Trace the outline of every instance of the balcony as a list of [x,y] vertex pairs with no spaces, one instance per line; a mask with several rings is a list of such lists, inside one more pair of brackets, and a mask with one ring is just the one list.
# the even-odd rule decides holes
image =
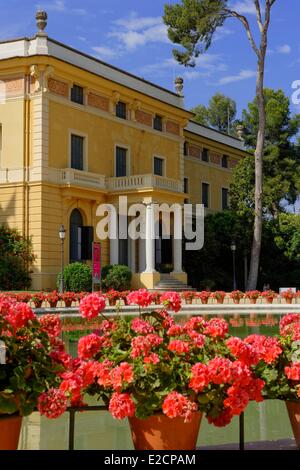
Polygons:
[[151,174],[145,175],[134,175],[125,177],[111,178],[107,178],[107,187],[109,191],[122,191],[140,189],[150,189],[154,188],[159,189],[175,192],[182,192],[182,183],[178,180],[176,180]]
[[71,168],[61,169],[50,167],[34,168],[30,167],[27,172],[24,168],[12,169],[4,169],[0,170],[0,184],[17,183],[22,182],[28,178],[30,182],[47,181],[55,184],[84,187],[111,192],[122,192],[130,190],[146,190],[159,189],[179,193],[183,193],[183,184],[178,180],[151,174],[141,175],[135,175],[123,177],[116,177],[108,178],[103,175],[84,171],[76,170]]
[[[73,169],[69,168],[65,169],[60,169],[50,167],[44,170],[42,179],[44,179],[53,183],[66,185],[69,186],[73,186],[88,187],[94,189],[102,190],[106,190],[105,176],[94,173],[87,172]],[[34,175],[32,173],[31,177],[32,181],[34,179]]]

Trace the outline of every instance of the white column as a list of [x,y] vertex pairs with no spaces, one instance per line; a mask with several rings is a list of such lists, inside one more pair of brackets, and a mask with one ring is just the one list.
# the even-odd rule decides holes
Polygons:
[[133,239],[129,238],[129,252],[130,260],[129,262],[132,273],[135,273],[136,271],[136,241]]
[[119,264],[119,248],[118,229],[118,218],[116,222],[117,226],[117,238],[115,239],[110,239],[110,264],[112,265]]
[[176,273],[182,273],[182,240],[180,239],[175,239],[174,237],[173,244],[173,272]]
[[148,273],[152,273],[156,272],[155,267],[155,237],[154,222],[153,209],[152,204],[147,204],[146,207],[146,241],[145,239],[146,245],[146,268],[144,272]]

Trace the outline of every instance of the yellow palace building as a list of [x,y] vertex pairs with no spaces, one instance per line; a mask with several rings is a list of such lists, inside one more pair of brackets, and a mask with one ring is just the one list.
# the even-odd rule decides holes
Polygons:
[[[32,237],[34,252],[37,256],[32,277],[32,289],[42,290],[54,288],[61,263],[58,232],[61,224],[66,227],[65,264],[78,260],[89,262],[91,240],[96,241],[97,208],[102,202],[117,205],[119,195],[127,196],[129,202],[152,203],[203,203],[208,211],[219,211],[227,207],[229,186],[233,168],[245,154],[243,141],[192,122],[193,115],[184,109],[181,78],[176,80],[176,93],[164,89],[49,38],[45,32],[47,15],[40,11],[37,15],[39,31],[34,37],[11,40],[0,43],[0,222],[19,229],[25,237]],[[152,248],[146,240],[126,240],[110,241],[102,241],[102,264],[127,264],[133,272],[133,287],[145,286],[153,289],[160,281],[164,265],[172,265],[171,278],[186,283],[186,274],[182,271],[182,245],[176,239],[167,244],[159,239]]]

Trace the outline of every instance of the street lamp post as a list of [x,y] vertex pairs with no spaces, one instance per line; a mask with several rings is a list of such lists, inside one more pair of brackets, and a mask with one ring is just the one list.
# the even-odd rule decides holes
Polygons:
[[235,290],[237,289],[236,276],[236,263],[235,259],[236,247],[236,243],[234,241],[231,243],[231,247],[233,262],[233,290]]
[[61,243],[61,268],[60,287],[60,293],[63,293],[64,291],[64,273],[63,275],[64,269],[64,244],[66,233],[66,229],[65,231],[64,225],[61,225],[59,232],[59,236]]

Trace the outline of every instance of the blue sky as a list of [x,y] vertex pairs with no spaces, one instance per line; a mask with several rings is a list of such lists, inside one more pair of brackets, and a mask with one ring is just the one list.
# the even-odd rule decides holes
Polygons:
[[[49,13],[48,33],[51,37],[169,89],[173,90],[173,82],[176,75],[182,75],[185,80],[185,99],[187,109],[200,103],[207,104],[211,96],[218,91],[234,98],[237,102],[239,112],[252,100],[255,92],[255,80],[256,58],[247,41],[243,27],[234,19],[227,20],[225,26],[218,30],[215,40],[208,52],[199,58],[196,68],[192,69],[179,66],[172,57],[173,44],[168,40],[166,30],[161,19],[165,2],[176,3],[177,0],[71,0],[1,0],[0,39],[33,35],[36,31],[34,14],[37,7],[44,7]],[[273,12],[266,69],[266,87],[281,88],[291,97],[292,91],[292,82],[300,79],[300,38],[298,33],[300,14],[300,0],[277,0]],[[231,0],[237,10],[246,14],[255,28],[255,16],[253,12],[253,0]],[[293,104],[292,112],[300,111]]]

